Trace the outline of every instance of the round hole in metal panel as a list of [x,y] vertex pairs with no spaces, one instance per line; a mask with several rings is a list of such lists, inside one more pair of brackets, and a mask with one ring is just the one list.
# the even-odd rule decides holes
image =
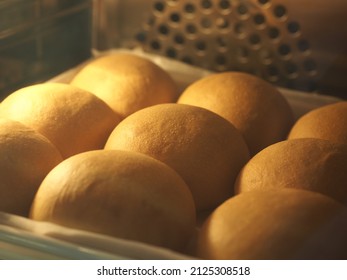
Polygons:
[[304,39],[302,39],[298,41],[297,44],[298,49],[302,52],[306,52],[310,50],[310,46],[308,41]]
[[289,45],[285,44],[281,44],[278,48],[278,53],[282,56],[287,56],[291,53],[291,49]]
[[194,4],[190,3],[187,3],[184,7],[184,11],[188,14],[194,14],[196,12],[196,8]]
[[245,17],[248,16],[248,9],[247,5],[243,4],[240,4],[237,8],[237,12],[241,17]]
[[287,28],[289,32],[290,33],[295,35],[295,34],[299,33],[300,29],[300,27],[299,23],[295,21],[292,21],[287,24]]
[[226,14],[230,12],[231,10],[231,6],[230,1],[226,0],[220,0],[219,5],[221,13]]
[[186,32],[189,34],[196,34],[197,32],[197,27],[193,24],[187,24],[186,27]]
[[273,13],[276,18],[281,19],[282,19],[286,17],[287,13],[286,7],[282,5],[278,5],[274,7]]
[[153,41],[152,41],[150,45],[153,50],[157,50],[161,49],[161,45],[159,41],[155,40]]
[[259,46],[261,42],[261,38],[258,34],[254,33],[255,34],[251,34],[249,38],[249,42],[253,48],[259,47]]
[[211,9],[212,7],[212,1],[210,0],[202,0],[201,3],[201,7],[204,9]]
[[227,39],[225,37],[221,36],[219,37],[217,37],[216,40],[218,50],[223,52],[227,50],[228,45],[227,43]]
[[270,27],[268,30],[268,35],[270,39],[278,39],[280,36],[280,30],[276,27]]
[[176,58],[177,56],[177,51],[173,48],[168,48],[166,51],[166,55],[171,58]]
[[185,39],[183,35],[181,34],[176,34],[173,38],[175,43],[179,45],[183,45],[185,43]]
[[164,12],[165,8],[165,4],[163,2],[159,1],[154,3],[153,7],[155,11],[160,13]]
[[271,65],[267,67],[267,69],[268,79],[273,82],[277,81],[279,78],[279,73],[280,73],[277,67],[273,65]]
[[206,42],[199,40],[201,41],[197,41],[195,45],[196,49],[201,52],[202,52],[206,51],[207,47]]
[[241,46],[236,49],[237,59],[240,61],[244,63],[244,62],[248,61],[249,56],[249,52],[248,48],[244,46]]
[[180,22],[181,18],[180,14],[176,12],[172,13],[170,15],[170,21],[173,23],[178,24]]
[[254,15],[253,20],[255,24],[257,27],[261,27],[265,26],[265,22],[266,20],[264,15],[260,13],[258,13]]
[[170,30],[169,29],[165,24],[161,24],[158,28],[158,30],[160,34],[165,36],[168,35]]
[[143,43],[147,41],[147,33],[143,31],[139,32],[135,35],[135,40],[141,43]]
[[227,63],[227,59],[224,55],[220,54],[216,56],[215,59],[215,64],[216,62],[217,66],[221,67],[219,66],[225,66]]

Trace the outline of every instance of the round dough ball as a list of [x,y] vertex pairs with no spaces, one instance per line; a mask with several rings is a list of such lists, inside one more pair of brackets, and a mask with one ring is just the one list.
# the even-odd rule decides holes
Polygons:
[[178,88],[174,81],[168,73],[151,61],[143,57],[128,53],[116,53],[102,56],[92,61],[82,68],[82,70],[72,79],[71,84],[90,91],[103,100],[118,114],[123,118],[142,108],[161,103],[176,102],[178,95]]
[[274,189],[263,191],[256,191],[239,194],[225,202],[212,213],[202,226],[197,239],[196,254],[199,258],[208,259],[262,260],[303,260],[320,259],[324,260],[347,259],[347,254],[346,248],[347,244],[347,208],[341,204],[326,196],[316,193],[302,190],[288,189]]
[[94,95],[86,91],[70,85],[58,83],[45,83],[29,86],[21,89],[11,94],[4,99],[0,106],[0,116],[18,121],[36,130],[50,140],[59,150],[64,158],[85,151],[103,148],[106,141],[113,128],[119,123],[120,117],[113,112],[105,103]]
[[235,192],[237,193],[259,189],[262,190],[269,188],[298,188],[318,192],[329,196],[347,205],[347,190],[346,186],[347,178],[347,145],[335,143],[326,140],[311,138],[302,138],[283,141],[272,145],[266,148],[253,157],[244,167],[239,174],[235,184]]
[[211,111],[194,106],[179,104],[160,104],[143,109],[131,115],[125,119],[114,129],[106,143],[105,149],[117,149],[134,151],[146,154],[165,163],[177,171],[185,181],[192,192],[195,202],[198,211],[213,208],[228,198],[233,194],[233,187],[237,174],[249,158],[249,151],[240,133],[234,126],[224,119]]
[[208,109],[220,115],[232,123],[243,135],[252,155],[253,155],[269,145],[285,139],[294,121],[293,113],[288,103],[281,93],[271,84],[255,76],[249,74],[238,72],[224,72],[207,76],[195,82],[186,88],[178,100],[178,103],[194,105]]
[[32,205],[30,217],[35,220],[46,221],[69,227],[147,243],[154,245],[166,247],[177,251],[184,250],[195,228],[195,208],[192,196],[184,181],[170,168],[161,162],[142,154],[125,151],[99,150],[81,153],[65,160],[57,166],[46,176],[39,189]]
[[335,103],[323,106],[310,111],[297,120],[290,132],[288,137],[289,139],[302,138],[318,138],[328,140],[335,142],[347,144],[347,102],[345,101]]
[[0,211],[23,216],[28,216],[30,207],[33,199],[39,186],[44,178],[52,168],[62,161],[62,157],[57,149],[48,139],[37,132],[16,121],[0,118],[0,207]]

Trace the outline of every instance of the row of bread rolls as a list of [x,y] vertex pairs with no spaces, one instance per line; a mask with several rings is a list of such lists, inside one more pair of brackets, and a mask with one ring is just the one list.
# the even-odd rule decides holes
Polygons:
[[[0,171],[2,179],[0,190],[0,210],[70,227],[143,242],[191,254],[199,258],[264,259],[303,258],[345,258],[347,242],[342,236],[347,231],[346,204],[347,194],[346,183],[347,150],[346,146],[347,104],[343,102],[319,108],[296,120],[287,101],[275,87],[259,78],[245,73],[231,72],[213,74],[192,83],[181,94],[169,74],[152,62],[142,57],[121,53],[100,57],[85,65],[69,84],[49,83],[30,86],[12,93],[0,104]],[[197,218],[208,212],[207,218],[202,221],[201,229],[196,230]]]

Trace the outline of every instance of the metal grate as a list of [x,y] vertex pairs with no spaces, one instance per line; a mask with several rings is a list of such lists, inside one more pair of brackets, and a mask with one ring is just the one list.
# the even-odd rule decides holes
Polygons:
[[301,30],[301,23],[291,19],[286,6],[270,0],[255,0],[251,1],[235,0],[207,0],[193,1],[158,0],[153,1],[151,15],[137,35],[137,39],[145,51],[159,54],[173,58],[195,65],[215,71],[224,71],[231,70],[248,72],[259,76],[266,80],[281,86],[309,91],[316,90],[316,79],[319,73],[319,66],[312,54],[310,43]]

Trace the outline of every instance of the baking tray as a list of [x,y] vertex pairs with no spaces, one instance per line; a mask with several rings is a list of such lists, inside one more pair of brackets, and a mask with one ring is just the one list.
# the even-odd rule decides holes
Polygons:
[[6,213],[0,211],[0,259],[13,260],[113,260],[139,260],[144,259],[148,260],[153,259],[170,260],[191,259],[191,257],[174,252],[167,249],[157,247],[138,242],[126,240],[69,228],[49,223],[33,221],[26,218]]
[[[149,245],[139,242],[131,241],[64,227],[45,222],[38,222],[25,218],[5,213],[0,213],[0,259],[120,259],[166,259],[170,260],[187,259],[192,259],[191,256],[178,253],[167,249]],[[95,50],[93,57],[47,81],[48,82],[57,82],[68,83],[72,78],[84,65],[97,57],[113,53],[125,52],[135,54],[149,59],[167,71],[173,78],[179,86],[180,91],[184,90],[189,84],[203,77],[212,73],[211,71],[190,65],[165,57],[158,55],[146,53],[140,49],[124,49],[120,48],[100,52]],[[296,118],[315,108],[341,100],[335,97],[318,94],[309,94],[297,91],[279,88],[293,109]]]

